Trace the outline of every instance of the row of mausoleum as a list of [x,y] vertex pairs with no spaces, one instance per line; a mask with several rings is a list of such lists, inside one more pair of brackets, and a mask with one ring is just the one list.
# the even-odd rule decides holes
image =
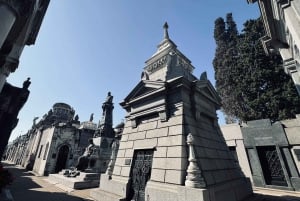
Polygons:
[[297,114],[297,118],[293,119],[280,121],[276,122],[272,122],[268,119],[251,121],[241,124],[229,124],[221,127],[224,137],[229,148],[235,157],[245,175],[251,179],[253,185],[258,187],[275,188],[299,191],[300,189],[300,180],[299,176],[300,170],[300,118]]
[[102,118],[97,125],[93,120],[93,113],[88,121],[80,122],[78,115],[75,115],[75,110],[67,104],[63,103],[55,103],[51,109],[37,122],[38,118],[34,118],[32,127],[28,131],[26,134],[20,136],[8,145],[4,157],[6,160],[22,166],[38,175],[47,175],[60,172],[65,169],[75,168],[78,162],[78,158],[82,155],[89,144],[90,139],[92,139],[94,145],[93,150],[93,155],[95,159],[93,170],[98,173],[106,171],[109,161],[110,161],[111,149],[112,144],[116,139],[117,134],[122,132],[122,124],[118,125],[116,132],[112,127],[112,114],[113,108],[112,97],[109,92],[107,100],[103,104],[103,111]]

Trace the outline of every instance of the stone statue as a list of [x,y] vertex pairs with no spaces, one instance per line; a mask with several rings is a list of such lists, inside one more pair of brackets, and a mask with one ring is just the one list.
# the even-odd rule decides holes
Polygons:
[[105,103],[112,103],[113,95],[112,97],[111,92],[108,92],[108,93]]
[[79,116],[77,114],[74,119],[75,121],[79,121]]
[[90,116],[90,120],[88,121],[92,122],[93,121],[93,117],[94,113],[93,112]]
[[27,78],[27,80],[23,82],[23,89],[28,89],[31,83],[30,80],[30,78]]
[[90,161],[90,157],[93,153],[95,145],[94,146],[93,139],[89,139],[89,144],[86,148],[84,154],[78,158],[78,164],[76,166],[76,170],[80,171],[84,171],[84,170],[89,167],[88,166]]
[[40,117],[34,117],[33,122],[33,126],[32,127],[36,126],[36,120]]
[[108,92],[108,94],[104,103],[102,104],[103,114],[104,116],[106,109],[106,105],[112,104],[113,96],[112,97],[111,92]]

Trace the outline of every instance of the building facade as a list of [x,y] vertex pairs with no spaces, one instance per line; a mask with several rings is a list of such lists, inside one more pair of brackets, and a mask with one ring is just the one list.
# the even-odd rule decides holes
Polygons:
[[19,164],[29,170],[33,170],[38,175],[46,175],[60,172],[61,170],[76,167],[79,158],[84,152],[89,143],[89,139],[92,138],[95,144],[95,150],[92,156],[95,164],[91,168],[95,172],[105,172],[111,159],[111,147],[116,138],[115,133],[121,134],[120,130],[122,126],[118,125],[115,132],[112,127],[113,99],[110,92],[102,106],[102,116],[98,125],[93,122],[93,113],[91,116],[89,121],[80,122],[78,117],[75,113],[74,109],[67,104],[63,103],[55,103],[51,109],[37,122],[38,117],[34,118],[32,127],[26,134],[19,137],[12,142],[7,148],[5,155],[6,159],[14,163]]
[[258,2],[266,33],[266,34],[262,39],[262,43],[266,53],[269,54],[275,51],[276,52],[280,53],[283,60],[283,65],[285,72],[289,74],[292,78],[294,82],[298,92],[300,95],[300,50],[299,52],[300,44],[300,2],[297,0],[285,0],[281,1],[273,0],[246,0],[251,3]]
[[300,151],[300,139],[299,135],[300,131],[300,119],[298,115],[297,118],[273,123],[271,123],[269,119],[250,121],[243,125],[235,124],[226,125],[221,127],[226,142],[246,176],[251,178],[253,185],[259,187],[274,188],[278,189],[300,191],[300,179],[299,175],[300,171],[300,159],[299,155]]
[[193,201],[198,200],[209,201],[219,201],[223,200],[238,201],[242,200],[252,193],[251,184],[244,176],[234,161],[224,140],[217,122],[216,110],[220,108],[220,99],[215,90],[204,74],[198,80],[193,74],[193,67],[190,60],[178,50],[176,44],[168,37],[168,24],[164,24],[164,37],[155,53],[147,61],[140,81],[128,95],[121,104],[127,113],[123,131],[113,170],[101,175],[100,188],[95,190],[91,191],[91,197],[96,200],[136,200],[169,201],[178,200]]
[[50,0],[25,0],[21,1],[17,0],[0,0],[0,22],[1,26],[0,35],[0,92],[1,92],[7,77],[9,76],[9,74],[15,71],[19,64],[19,59],[21,54],[23,50],[26,45],[33,45],[35,42],[45,14],[49,4]]
[[6,80],[10,73],[14,72],[18,67],[19,63],[19,59],[23,50],[26,45],[31,45],[35,43],[40,27],[49,4],[50,0],[0,0],[0,62],[0,126],[1,130],[0,141],[0,156],[1,158],[12,131],[17,124],[18,120],[17,117],[20,110],[27,100],[29,93],[28,87],[29,80],[25,81],[22,88],[16,87],[7,83]]

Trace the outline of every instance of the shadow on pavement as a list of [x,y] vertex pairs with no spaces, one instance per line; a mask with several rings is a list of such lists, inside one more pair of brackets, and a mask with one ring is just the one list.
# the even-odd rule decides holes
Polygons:
[[270,195],[255,193],[254,192],[253,196],[252,196],[245,200],[246,201],[300,201],[300,197],[299,196],[283,195],[280,196]]
[[8,188],[10,191],[13,197],[14,201],[23,201],[27,200],[34,201],[81,201],[85,200],[85,199],[73,196],[68,194],[64,192],[56,192],[58,188],[53,188],[49,183],[49,188],[40,185],[35,182],[31,177],[35,175],[21,168],[15,167],[15,165],[2,162],[3,166],[7,169],[13,174],[15,178],[13,182]]

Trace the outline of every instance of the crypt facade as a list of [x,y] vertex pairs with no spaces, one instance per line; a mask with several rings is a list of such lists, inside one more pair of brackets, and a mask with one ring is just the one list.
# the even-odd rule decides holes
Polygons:
[[151,58],[147,61],[140,81],[120,105],[127,111],[126,119],[113,171],[111,175],[109,173],[101,175],[100,188],[92,191],[91,196],[96,200],[135,200],[142,201],[146,200],[159,201],[183,200],[190,201],[194,200],[211,201],[241,201],[252,193],[251,185],[249,181],[243,174],[239,167],[235,162],[225,142],[219,127],[216,112],[220,107],[220,99],[204,72],[198,80],[192,73],[194,68],[190,60],[179,51],[176,45],[169,37],[167,24],[164,24],[164,38]]

